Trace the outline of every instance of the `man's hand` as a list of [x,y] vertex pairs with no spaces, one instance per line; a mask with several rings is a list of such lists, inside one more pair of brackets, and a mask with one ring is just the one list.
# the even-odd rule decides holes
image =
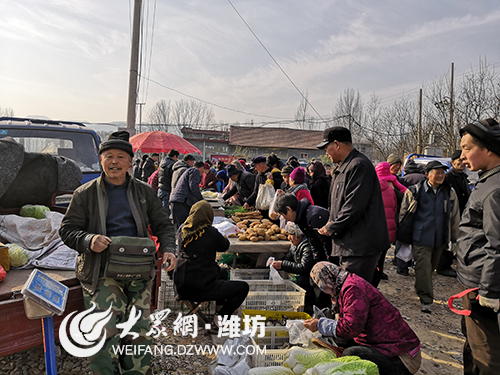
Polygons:
[[319,319],[307,319],[309,320],[305,320],[303,324],[305,328],[309,329],[310,331],[314,332],[318,331],[318,325]]
[[272,261],[274,262],[270,265],[277,270],[280,270],[282,265],[282,261]]
[[270,214],[269,212],[269,216],[271,220],[275,220],[279,219],[280,215],[279,214],[275,212],[271,212]]
[[164,268],[165,271],[168,272],[174,269],[176,265],[177,260],[174,254],[172,253],[167,252],[163,254],[162,265],[168,264],[168,267]]
[[244,208],[246,209],[250,207],[248,203],[246,203],[243,205],[243,209]]
[[323,227],[319,229],[318,232],[321,235],[330,236],[326,229],[326,227]]
[[500,308],[500,300],[498,299],[493,299],[481,296],[480,294],[479,297],[479,302],[481,306],[486,307],[492,308],[495,312],[498,312]]
[[276,190],[276,194],[279,195],[286,193],[281,189],[277,189],[279,190]]
[[91,245],[91,250],[97,253],[101,253],[102,252],[111,244],[111,240],[109,237],[102,235],[96,235],[92,238]]

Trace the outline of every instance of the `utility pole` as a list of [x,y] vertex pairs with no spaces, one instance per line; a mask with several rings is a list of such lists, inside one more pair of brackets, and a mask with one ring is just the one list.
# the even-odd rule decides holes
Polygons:
[[[449,128],[450,136],[451,134],[454,139],[453,135],[455,134],[454,129],[453,119],[454,107],[454,97],[453,93],[454,79],[454,64],[452,61],[451,66],[450,89],[450,103],[449,124]],[[456,145],[453,146],[456,147]]]
[[129,79],[128,107],[127,116],[127,130],[131,135],[135,134],[136,107],[138,82],[138,65],[140,41],[140,30],[141,18],[142,0],[135,0],[134,7],[134,12],[132,36],[132,42],[130,66]]
[[422,137],[421,131],[422,113],[422,89],[420,89],[419,92],[419,103],[418,122],[417,142],[417,153],[420,154],[422,153],[421,141]]
[[137,104],[139,107],[139,133],[143,132],[142,131],[142,106],[146,104],[147,103],[137,103]]

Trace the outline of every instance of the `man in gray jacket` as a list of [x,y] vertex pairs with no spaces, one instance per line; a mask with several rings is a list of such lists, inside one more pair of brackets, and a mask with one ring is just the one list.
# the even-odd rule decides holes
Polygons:
[[[487,375],[500,374],[500,335],[498,314],[500,306],[500,127],[497,121],[488,119],[469,124],[460,130],[462,153],[461,158],[466,166],[472,171],[479,171],[479,178],[470,196],[459,226],[460,231],[458,243],[457,258],[458,263],[457,277],[464,289],[480,288],[463,297],[464,309],[472,309],[473,313],[465,318],[462,327],[466,340],[463,354],[465,375]],[[479,301],[475,298],[479,295]]]
[[195,160],[194,156],[190,154],[186,154],[185,156],[184,154],[183,160],[178,160],[172,167],[172,171],[171,192],[173,192],[178,180],[185,171],[189,168],[194,166]]
[[380,185],[375,169],[369,159],[353,147],[350,131],[343,127],[333,127],[325,130],[323,135],[324,139],[317,147],[326,151],[333,163],[339,164],[334,173],[331,189],[331,205],[329,222],[317,232],[322,235],[331,236],[333,243],[332,256],[339,257],[340,265],[349,272],[354,273],[368,281],[372,282],[378,260],[382,252],[390,247],[390,243]]

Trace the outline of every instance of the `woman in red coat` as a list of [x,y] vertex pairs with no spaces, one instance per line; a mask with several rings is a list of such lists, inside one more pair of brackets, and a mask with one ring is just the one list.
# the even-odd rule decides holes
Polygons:
[[287,192],[295,195],[299,201],[305,197],[313,206],[314,202],[310,192],[305,182],[305,173],[306,175],[305,169],[301,167],[297,167],[289,174],[290,187]]

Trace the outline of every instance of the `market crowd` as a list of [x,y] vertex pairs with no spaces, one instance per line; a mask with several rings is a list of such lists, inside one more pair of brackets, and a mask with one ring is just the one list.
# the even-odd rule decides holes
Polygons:
[[[77,189],[59,231],[65,243],[79,252],[77,275],[83,286],[87,308],[92,301],[100,308],[109,295],[126,302],[140,301],[146,316],[152,280],[112,278],[105,255],[115,236],[149,237],[148,230],[154,235],[166,269],[173,272],[176,291],[182,300],[216,300],[218,312],[212,324],[217,328],[223,316],[232,315],[245,299],[249,289],[245,281],[227,281],[227,273],[215,263],[216,252],[226,252],[230,242],[213,227],[213,211],[201,191],[218,192],[227,205],[255,207],[262,186],[270,184],[275,190],[274,204],[260,213],[286,230],[292,246],[286,255],[270,264],[273,268],[296,274],[297,283],[306,290],[305,311],[312,311],[312,306],[332,308],[338,318],[311,319],[303,323],[307,328],[332,337],[346,348],[344,352],[375,362],[381,374],[415,374],[420,366],[421,356],[418,338],[396,309],[377,289],[380,281],[389,279],[383,268],[388,249],[394,245],[397,273],[405,278],[414,267],[416,292],[422,313],[431,314],[434,301],[433,272],[457,278],[463,289],[463,307],[473,313],[463,317],[462,330],[466,338],[463,355],[464,374],[500,374],[500,330],[500,126],[494,119],[471,122],[460,130],[461,149],[451,153],[451,167],[437,159],[423,165],[392,154],[376,165],[354,147],[350,131],[342,127],[327,128],[317,148],[325,150],[329,164],[317,159],[302,165],[294,155],[283,161],[275,154],[254,157],[250,162],[243,158],[228,163],[199,161],[191,154],[182,155],[174,148],[160,162],[158,153],[135,160],[132,175],[127,173],[134,156],[126,132],[113,133],[100,147],[103,176]],[[112,355],[104,349],[92,359],[93,369],[102,369],[103,363],[136,371],[148,371],[145,357]],[[479,172],[479,180],[472,185],[468,180],[466,169]],[[116,322],[123,322],[125,311],[116,307]]]

